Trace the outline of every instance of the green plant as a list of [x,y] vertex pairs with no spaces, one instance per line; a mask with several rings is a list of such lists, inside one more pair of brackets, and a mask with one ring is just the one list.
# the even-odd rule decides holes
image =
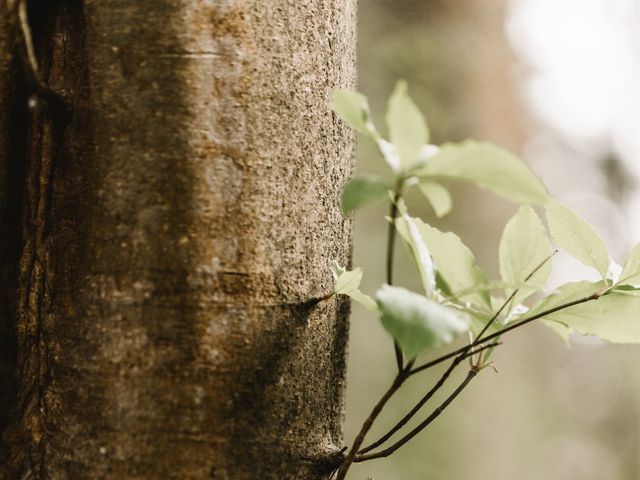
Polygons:
[[[338,480],[343,480],[353,462],[362,462],[390,455],[426,428],[461,392],[478,373],[491,364],[490,356],[506,333],[538,319],[566,339],[572,331],[618,343],[640,343],[640,323],[637,319],[640,305],[640,243],[632,250],[622,268],[612,261],[596,230],[571,210],[549,197],[546,188],[524,163],[508,152],[491,144],[468,141],[457,144],[430,145],[428,127],[422,115],[408,95],[406,83],[399,81],[389,101],[386,118],[390,140],[384,139],[373,123],[366,96],[342,89],[333,93],[332,108],[342,119],[375,144],[391,171],[390,178],[368,175],[355,177],[343,189],[342,206],[345,213],[350,213],[370,201],[388,196],[390,203],[386,265],[386,282],[372,298],[358,290],[363,274],[359,268],[349,271],[335,264],[332,268],[336,282],[333,294],[347,295],[378,315],[384,327],[394,340],[397,375],[365,421],[352,446],[346,451],[336,472]],[[472,251],[454,233],[445,233],[410,215],[402,198],[408,189],[417,187],[431,204],[437,216],[446,215],[452,208],[451,198],[441,179],[469,182],[522,206],[505,227],[498,249],[501,279],[493,282],[476,263]],[[388,401],[406,381],[423,371],[448,360],[452,362],[440,378],[399,422],[379,439],[363,447],[365,436]],[[565,284],[549,295],[528,306],[524,303],[543,289],[551,272],[551,261],[556,252],[551,242],[599,272],[601,279],[595,283],[585,281]],[[394,245],[397,233],[404,240],[415,261],[424,292],[416,293],[393,284]],[[467,376],[442,403],[417,426],[396,440],[391,440],[446,383],[454,369],[467,359],[469,364]],[[466,332],[469,336],[469,343],[419,365],[416,358],[430,349],[449,344]],[[535,208],[545,210],[548,230],[539,217]]]

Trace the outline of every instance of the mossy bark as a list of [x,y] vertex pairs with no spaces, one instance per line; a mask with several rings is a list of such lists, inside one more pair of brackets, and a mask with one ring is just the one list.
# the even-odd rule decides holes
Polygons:
[[[30,86],[20,62],[19,31],[5,27],[0,35],[0,127],[0,164],[3,194],[2,225],[11,227],[17,240],[3,234],[3,333],[0,372],[16,372],[4,378],[0,424],[5,429],[0,468],[7,479],[326,479],[327,461],[340,446],[347,304],[339,300],[313,302],[331,291],[330,261],[348,262],[351,223],[339,213],[339,191],[352,170],[353,136],[327,109],[332,89],[354,85],[354,0],[227,0],[222,2],[175,0],[33,0],[28,3],[31,29],[42,78],[65,99],[65,110],[42,99],[28,105]],[[11,22],[11,13],[1,1],[0,22]],[[20,87],[7,96],[7,78]]]

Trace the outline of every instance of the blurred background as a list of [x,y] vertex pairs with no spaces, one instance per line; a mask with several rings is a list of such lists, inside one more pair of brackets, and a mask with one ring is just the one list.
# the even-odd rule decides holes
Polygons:
[[[410,93],[428,118],[433,144],[470,138],[492,141],[521,155],[550,188],[550,193],[596,225],[618,263],[640,238],[640,0],[361,0],[359,10],[359,89],[368,96],[378,125],[382,127],[387,99],[399,77],[409,81]],[[640,480],[640,347],[604,344],[588,337],[572,337],[570,348],[544,326],[532,325],[510,334],[494,357],[501,374],[486,370],[430,428],[391,457],[354,466],[349,479],[402,480],[447,479],[502,480],[523,479]],[[395,374],[392,344],[378,320],[356,305],[352,316],[347,397],[346,440],[351,442],[360,425]],[[440,221],[418,195],[407,199],[414,214],[443,230],[456,232],[476,254],[479,264],[497,278],[497,247],[501,231],[516,207],[474,188],[452,183],[454,212]],[[364,291],[372,294],[384,280],[385,205],[368,206],[356,215],[354,264],[365,269]],[[376,424],[368,439],[376,438],[418,400],[439,374],[437,370],[412,381]],[[593,273],[563,255],[555,259],[552,284],[591,277]],[[419,281],[403,245],[398,247],[396,281],[419,292]],[[358,171],[382,173],[386,169],[369,143],[359,142]]]

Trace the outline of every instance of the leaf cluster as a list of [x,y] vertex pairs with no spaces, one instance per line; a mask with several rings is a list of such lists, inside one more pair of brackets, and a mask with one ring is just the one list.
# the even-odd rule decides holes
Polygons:
[[[606,341],[625,343],[640,343],[640,324],[634,316],[640,308],[640,244],[632,250],[622,269],[610,258],[605,245],[595,229],[576,213],[551,197],[538,177],[515,155],[490,143],[467,141],[436,146],[429,143],[429,130],[426,120],[409,95],[406,83],[399,81],[389,100],[386,116],[388,138],[384,137],[373,123],[367,99],[360,93],[342,89],[333,93],[332,108],[341,118],[374,144],[389,169],[387,178],[367,174],[354,177],[343,189],[342,210],[348,214],[375,200],[387,198],[394,202],[397,215],[389,219],[411,253],[422,282],[423,292],[412,292],[398,286],[382,285],[372,298],[359,290],[363,270],[348,271],[336,265],[332,268],[336,281],[335,293],[347,295],[378,315],[384,327],[410,359],[429,349],[451,343],[458,336],[468,332],[471,343],[481,335],[495,333],[508,324],[578,299],[595,295],[599,301],[579,304],[545,316],[542,322],[565,339],[573,332],[597,336]],[[471,183],[521,207],[505,226],[497,251],[501,278],[492,280],[476,262],[473,252],[453,232],[444,232],[409,214],[402,198],[408,189],[417,187],[439,218],[452,210],[453,200],[442,179]],[[559,247],[599,273],[600,281],[567,283],[534,303],[530,299],[543,295],[551,272],[553,255]],[[547,224],[538,215],[543,211]]]

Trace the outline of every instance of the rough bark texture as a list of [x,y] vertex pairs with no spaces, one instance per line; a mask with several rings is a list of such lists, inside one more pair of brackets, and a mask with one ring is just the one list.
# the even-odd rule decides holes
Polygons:
[[[349,260],[350,225],[338,211],[339,192],[351,170],[353,136],[327,109],[332,89],[354,84],[355,0],[135,0],[34,0],[29,3],[31,27],[43,77],[67,101],[71,115],[41,101],[29,113],[22,154],[25,165],[19,276],[7,285],[18,346],[17,370],[20,381],[13,424],[4,435],[12,453],[3,468],[9,479],[326,479],[325,461],[340,443],[347,304],[338,301],[312,302],[330,291],[329,262]],[[0,58],[4,59],[5,43],[0,33]]]
[[[10,346],[7,341],[7,332],[11,331],[9,310],[7,305],[8,297],[7,285],[8,267],[4,261],[7,255],[7,242],[5,238],[7,230],[7,206],[8,194],[7,167],[8,161],[7,148],[7,103],[8,97],[7,92],[8,84],[7,79],[11,55],[8,43],[8,25],[6,11],[7,6],[4,2],[0,2],[0,263],[0,415],[0,431],[4,431],[9,420],[8,410],[11,406],[11,398],[7,395],[14,389],[9,380],[13,375],[13,359],[7,355]],[[0,466],[6,462],[8,451],[0,438]],[[4,474],[0,472],[0,479],[4,479]]]
[[[24,139],[25,114],[11,115],[17,106],[24,110],[24,104],[19,105],[19,98],[23,96],[18,80],[17,47],[15,39],[16,25],[9,14],[9,5],[3,0],[0,3],[0,433],[6,430],[14,411],[17,388],[16,381],[16,359],[17,351],[15,329],[15,318],[11,312],[12,293],[15,289],[17,273],[17,262],[20,246],[20,199],[24,174],[24,154],[20,154],[19,149]],[[0,435],[0,480],[9,480],[8,473],[2,466],[6,464],[9,454],[7,446]]]

